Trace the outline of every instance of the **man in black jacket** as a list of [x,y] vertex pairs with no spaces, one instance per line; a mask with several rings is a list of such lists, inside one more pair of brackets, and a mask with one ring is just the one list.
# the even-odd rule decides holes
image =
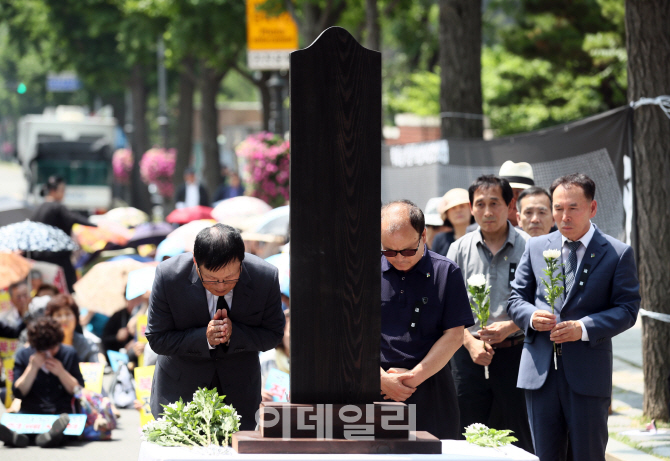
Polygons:
[[163,262],[158,266],[150,300],[146,336],[153,351],[158,354],[151,395],[151,410],[156,419],[163,411],[161,404],[170,404],[180,399],[190,401],[198,387],[217,388],[220,395],[226,395],[226,404],[232,404],[241,417],[241,430],[252,430],[256,427],[255,415],[261,401],[261,379],[258,352],[271,349],[281,342],[284,330],[285,317],[282,311],[277,269],[256,256],[244,253],[244,243],[238,231],[227,225],[217,224],[200,232],[196,238],[193,255],[183,254]]

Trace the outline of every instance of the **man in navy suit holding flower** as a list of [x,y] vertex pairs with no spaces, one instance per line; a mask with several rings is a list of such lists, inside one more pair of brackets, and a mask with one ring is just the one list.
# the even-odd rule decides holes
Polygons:
[[[604,461],[608,436],[607,421],[612,389],[612,337],[634,325],[640,305],[639,286],[633,252],[631,247],[601,232],[590,220],[596,215],[595,183],[585,174],[573,174],[559,178],[551,185],[553,215],[559,231],[530,239],[519,264],[508,305],[508,314],[526,334],[517,386],[526,390],[527,409],[536,455],[543,461],[566,460],[568,436],[574,461]],[[543,254],[546,250],[559,250],[563,270],[565,291],[555,303],[555,316],[547,302],[543,280],[549,280],[543,271],[547,267]],[[554,359],[554,346],[556,342],[556,359]]]

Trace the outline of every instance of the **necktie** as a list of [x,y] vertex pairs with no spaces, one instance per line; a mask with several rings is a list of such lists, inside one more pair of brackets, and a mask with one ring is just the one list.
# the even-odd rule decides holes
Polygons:
[[[218,298],[216,311],[220,309],[226,311],[227,313],[229,312],[229,308],[227,302],[224,297],[225,296],[219,296]],[[210,352],[210,357],[214,357],[216,353],[216,349],[211,349]],[[222,344],[218,346],[224,350],[227,350],[228,346],[224,344]],[[216,373],[215,375],[215,380],[216,378]]]
[[577,257],[576,252],[582,242],[576,241],[577,242],[566,241],[565,244],[569,249],[569,253],[567,261],[564,266],[565,270],[565,294],[567,295],[570,291],[574,283],[577,266]]
[[218,297],[217,306],[217,311],[220,309],[226,311],[227,314],[229,311],[229,307],[226,300],[224,296],[220,296]]

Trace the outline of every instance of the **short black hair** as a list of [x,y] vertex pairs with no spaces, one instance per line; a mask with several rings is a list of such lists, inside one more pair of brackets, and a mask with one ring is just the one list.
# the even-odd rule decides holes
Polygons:
[[60,176],[55,175],[48,177],[46,182],[43,186],[40,192],[40,196],[46,196],[50,192],[57,190],[61,184],[65,184],[65,180]]
[[480,188],[487,189],[493,187],[500,187],[503,199],[507,206],[512,201],[514,194],[512,189],[507,179],[494,175],[482,175],[475,180],[469,187],[468,191],[471,207],[473,204],[475,192]]
[[422,234],[425,228],[425,218],[422,210],[415,204],[409,200],[404,199],[390,202],[382,206],[381,212],[382,218],[386,210],[393,205],[402,204],[407,206],[410,220],[410,225],[420,234]]
[[574,173],[560,177],[553,181],[550,190],[552,197],[556,187],[562,186],[567,189],[573,186],[581,187],[587,200],[593,200],[595,196],[596,186],[594,181],[586,175],[581,173]]
[[202,266],[209,270],[214,271],[218,270],[235,260],[243,262],[245,254],[245,247],[244,242],[239,232],[234,228],[228,225],[217,223],[214,226],[204,229],[197,234],[194,246],[194,257],[198,266]]
[[59,344],[63,341],[64,335],[63,331],[59,323],[55,320],[53,318],[44,316],[37,319],[29,323],[27,330],[28,341],[33,349],[39,352],[48,350]]
[[521,203],[522,199],[528,196],[540,195],[544,194],[548,197],[550,204],[550,209],[553,202],[552,197],[546,189],[536,186],[531,187],[526,189],[522,191],[519,195],[517,199],[517,210],[521,213]]

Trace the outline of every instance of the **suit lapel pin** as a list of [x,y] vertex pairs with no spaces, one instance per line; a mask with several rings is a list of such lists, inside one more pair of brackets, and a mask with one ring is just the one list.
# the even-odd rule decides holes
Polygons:
[[508,256],[504,256],[504,260],[507,261],[508,260]]
[[591,256],[591,258],[594,258],[595,257],[595,253],[592,253]]
[[431,277],[430,276],[430,273],[426,273],[427,278]]

